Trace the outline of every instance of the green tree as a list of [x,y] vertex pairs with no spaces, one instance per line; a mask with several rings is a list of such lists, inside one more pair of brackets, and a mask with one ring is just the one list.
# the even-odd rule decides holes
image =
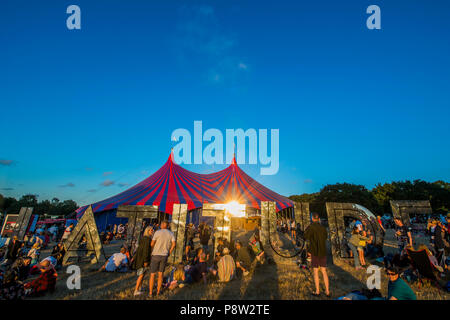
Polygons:
[[437,181],[432,183],[421,180],[410,181],[406,180],[407,181],[391,182],[393,183],[378,184],[372,191],[379,205],[383,210],[385,212],[391,212],[390,201],[393,200],[429,200],[432,208],[433,212],[440,213],[448,212],[450,207],[450,185],[443,181]]

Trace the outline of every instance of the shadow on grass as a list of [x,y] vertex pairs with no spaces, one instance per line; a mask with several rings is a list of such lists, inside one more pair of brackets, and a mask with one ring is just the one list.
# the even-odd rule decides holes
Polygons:
[[275,262],[271,264],[267,264],[260,266],[256,266],[253,271],[251,280],[249,282],[241,298],[245,300],[264,299],[269,299],[273,300],[280,299],[279,285],[278,276],[278,270],[277,265]]

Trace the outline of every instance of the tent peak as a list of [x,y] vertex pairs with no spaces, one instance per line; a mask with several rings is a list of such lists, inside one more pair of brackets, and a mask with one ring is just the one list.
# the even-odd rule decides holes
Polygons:
[[175,163],[174,158],[173,148],[171,148],[171,151],[169,156],[168,161]]
[[233,157],[231,163],[231,165],[237,166],[236,158],[235,153],[233,153]]

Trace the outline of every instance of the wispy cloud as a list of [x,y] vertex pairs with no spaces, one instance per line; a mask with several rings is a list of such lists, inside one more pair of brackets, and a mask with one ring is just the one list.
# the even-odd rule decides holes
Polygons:
[[127,186],[130,184],[126,183],[118,183],[118,186],[121,187]]
[[310,179],[305,179],[304,182],[306,184],[307,184],[314,182]]
[[70,182],[64,185],[63,185],[58,186],[62,188],[69,187],[75,187],[75,184],[74,184]]
[[106,171],[108,172],[103,172],[103,176],[107,176],[112,174],[114,172],[110,171]]
[[13,188],[8,187],[6,188],[1,188],[1,190],[6,191],[11,191],[15,189]]
[[103,186],[107,187],[113,185],[115,182],[111,180],[108,179],[104,181],[100,184]]
[[16,162],[13,160],[0,159],[0,165],[6,166],[10,166]]
[[180,21],[177,27],[178,33],[176,37],[176,43],[177,51],[182,61],[198,67],[204,74],[210,83],[234,85],[238,84],[243,78],[248,71],[249,66],[236,52],[238,48],[237,40],[236,36],[225,31],[222,27],[213,7],[206,5],[201,6],[185,6],[180,9]]
[[91,171],[94,169],[90,167],[86,167],[85,170],[87,171]]
[[88,190],[87,191],[87,192],[91,192],[92,193],[98,191],[95,189],[90,189]]

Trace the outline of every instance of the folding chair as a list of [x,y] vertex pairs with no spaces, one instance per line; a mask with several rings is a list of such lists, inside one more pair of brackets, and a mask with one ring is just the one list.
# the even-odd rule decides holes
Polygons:
[[419,281],[421,284],[423,283],[422,278],[427,278],[433,283],[440,289],[442,289],[439,283],[437,276],[438,271],[430,261],[428,257],[427,251],[425,249],[417,251],[409,249],[406,249],[408,255],[410,259],[412,267],[418,273]]

